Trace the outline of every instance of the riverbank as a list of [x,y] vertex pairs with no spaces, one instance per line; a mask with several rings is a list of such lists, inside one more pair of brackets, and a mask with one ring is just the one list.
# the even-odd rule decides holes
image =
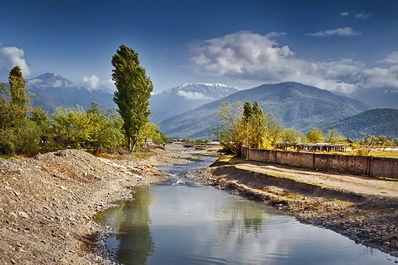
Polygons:
[[145,159],[129,156],[118,156],[113,159],[99,158],[83,151],[75,150],[64,150],[38,155],[32,158],[4,160],[0,158],[0,235],[1,239],[0,250],[0,264],[112,264],[94,253],[93,248],[94,237],[102,228],[91,219],[96,213],[109,207],[111,202],[123,199],[132,199],[131,186],[147,185],[166,179],[154,166],[190,163],[192,158],[189,153],[179,152],[158,152]]
[[191,172],[191,176],[198,178],[209,184],[252,199],[257,200],[278,208],[289,214],[294,215],[298,220],[333,230],[352,239],[356,242],[382,251],[398,258],[398,181],[389,181],[357,176],[326,173],[283,166],[279,165],[246,161],[239,161],[231,163],[215,163],[211,169],[198,170],[195,172]]

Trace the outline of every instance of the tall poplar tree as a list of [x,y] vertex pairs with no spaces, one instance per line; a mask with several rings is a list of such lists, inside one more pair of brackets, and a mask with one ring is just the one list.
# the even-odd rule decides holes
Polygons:
[[10,71],[9,76],[9,81],[11,97],[11,103],[14,109],[17,119],[20,119],[26,117],[27,108],[27,104],[29,100],[27,96],[26,95],[25,89],[26,85],[25,79],[23,77],[20,67],[16,66]]
[[146,72],[144,68],[140,66],[140,62],[138,58],[138,54],[132,49],[124,45],[120,45],[116,53],[112,59],[113,70],[112,77],[115,83],[117,90],[114,94],[114,101],[118,106],[118,111],[123,119],[124,123],[123,127],[127,138],[128,149],[130,153],[134,151],[136,145],[139,139],[140,133],[145,124],[149,121],[149,116],[150,112],[149,107],[149,100],[153,87],[151,80],[146,76]]

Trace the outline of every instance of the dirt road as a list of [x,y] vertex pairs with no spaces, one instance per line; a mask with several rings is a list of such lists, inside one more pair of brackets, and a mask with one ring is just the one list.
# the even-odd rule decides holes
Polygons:
[[341,174],[336,174],[328,172],[323,172],[312,170],[303,169],[280,165],[273,164],[247,163],[240,163],[235,167],[251,171],[260,172],[274,176],[277,176],[285,178],[291,178],[298,182],[302,182],[320,186],[324,186],[348,192],[370,196],[374,196],[392,198],[398,199],[398,181],[387,181],[369,177]]

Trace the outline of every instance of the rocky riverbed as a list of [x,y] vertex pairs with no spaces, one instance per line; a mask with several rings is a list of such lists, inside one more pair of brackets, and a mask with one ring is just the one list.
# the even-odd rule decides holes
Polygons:
[[5,160],[0,158],[0,235],[1,239],[0,250],[0,264],[112,264],[93,252],[95,237],[102,228],[91,219],[97,212],[107,208],[113,201],[132,198],[131,186],[146,185],[165,179],[164,175],[153,166],[190,163],[190,153],[176,152],[158,152],[145,159],[138,158],[131,156],[118,156],[113,159],[99,158],[83,151],[75,150],[60,151],[37,155],[31,158]]

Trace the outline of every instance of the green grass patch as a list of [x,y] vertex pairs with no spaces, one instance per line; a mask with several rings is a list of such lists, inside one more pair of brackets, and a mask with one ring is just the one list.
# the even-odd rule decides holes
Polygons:
[[232,155],[225,155],[221,157],[215,162],[228,163],[233,164],[237,163],[248,162],[243,158]]

